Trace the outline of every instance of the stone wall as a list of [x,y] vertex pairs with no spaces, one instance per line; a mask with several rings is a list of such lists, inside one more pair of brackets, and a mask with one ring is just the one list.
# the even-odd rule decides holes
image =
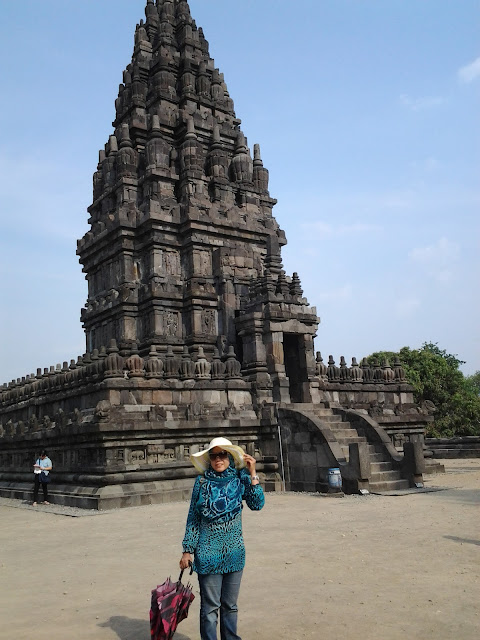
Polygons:
[[480,458],[480,437],[476,436],[465,436],[467,437],[447,438],[428,438],[425,440],[426,454],[430,457],[438,459],[447,458]]

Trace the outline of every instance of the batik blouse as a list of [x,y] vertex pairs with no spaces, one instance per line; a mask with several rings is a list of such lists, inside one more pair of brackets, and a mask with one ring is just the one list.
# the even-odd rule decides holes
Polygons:
[[201,575],[236,572],[243,569],[245,564],[245,549],[242,528],[242,519],[243,499],[251,510],[261,510],[265,501],[263,490],[260,485],[252,485],[249,472],[245,469],[239,471],[230,465],[224,472],[218,473],[210,468],[201,476],[197,477],[193,490],[183,543],[184,552],[194,553],[194,570]]

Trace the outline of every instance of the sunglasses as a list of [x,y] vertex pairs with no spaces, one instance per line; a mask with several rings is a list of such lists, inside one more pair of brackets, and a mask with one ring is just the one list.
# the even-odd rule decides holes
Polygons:
[[209,457],[212,461],[218,459],[216,458],[223,460],[227,459],[228,455],[228,452],[226,451],[220,451],[222,452],[214,453],[209,453]]

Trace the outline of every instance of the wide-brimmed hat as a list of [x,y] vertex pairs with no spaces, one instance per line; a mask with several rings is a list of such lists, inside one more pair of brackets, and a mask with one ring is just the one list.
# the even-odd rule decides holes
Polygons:
[[232,457],[234,461],[236,469],[243,469],[246,465],[244,459],[245,454],[241,447],[232,444],[232,442],[223,437],[218,437],[213,439],[205,450],[190,455],[191,462],[200,473],[204,473],[210,465],[209,454],[210,450],[216,447],[220,447],[229,453]]

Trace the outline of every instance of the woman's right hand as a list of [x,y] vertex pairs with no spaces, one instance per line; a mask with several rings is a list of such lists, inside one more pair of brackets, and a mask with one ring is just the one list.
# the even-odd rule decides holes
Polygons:
[[181,558],[179,564],[181,570],[187,569],[193,561],[193,559],[192,554],[186,552],[184,553],[183,553]]

